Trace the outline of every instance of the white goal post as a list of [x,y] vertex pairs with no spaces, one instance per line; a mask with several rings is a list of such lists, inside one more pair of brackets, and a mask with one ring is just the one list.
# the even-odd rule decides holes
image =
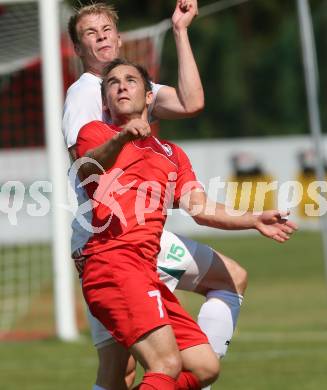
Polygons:
[[[10,11],[7,20],[4,16],[2,42],[4,49],[0,54],[0,70],[4,80],[12,73],[30,64],[33,58],[38,58],[41,50],[43,110],[44,114],[48,179],[50,180],[52,186],[51,197],[51,239],[53,266],[53,281],[56,335],[62,340],[73,341],[78,337],[74,292],[74,279],[72,270],[73,264],[70,253],[70,241],[71,231],[67,212],[62,206],[67,203],[67,176],[68,160],[61,134],[61,123],[63,103],[63,84],[60,42],[60,29],[59,12],[60,0],[0,0],[0,6],[4,6],[5,12],[10,7],[26,7],[31,3],[30,18],[26,15],[28,25],[17,22],[17,31],[11,26]],[[13,307],[20,306],[7,294],[2,294],[0,306],[6,307],[10,306],[5,302],[12,302]],[[10,330],[9,326],[16,321],[13,313],[0,331]],[[11,271],[11,273],[21,274],[20,268]],[[9,262],[5,261],[1,264],[4,269],[8,266]],[[15,287],[9,286],[5,291],[14,291]],[[29,254],[23,251],[20,255],[20,259]],[[11,283],[16,283],[17,277],[13,275]],[[10,131],[10,122],[8,121],[7,131]],[[34,271],[26,270],[27,275]],[[31,304],[28,300],[24,299],[26,304]],[[31,284],[29,280],[25,279],[27,284]],[[16,296],[21,300],[24,296]],[[30,170],[36,169],[31,165]],[[25,283],[21,278],[20,284]],[[24,309],[19,312],[24,314]],[[26,290],[32,290],[29,286]]]
[[[311,12],[308,0],[296,0],[301,42],[305,84],[307,99],[309,122],[312,142],[316,157],[316,164],[315,169],[317,179],[322,182],[325,180],[324,153],[323,148],[323,141],[320,116],[319,101],[319,80],[317,58]],[[327,216],[325,215],[320,218],[322,238],[325,273],[325,278],[327,282]]]
[[67,180],[66,176],[67,168],[66,160],[67,154],[64,149],[63,140],[58,135],[61,123],[63,104],[63,86],[60,44],[60,36],[58,0],[39,0],[39,9],[40,31],[42,62],[43,96],[45,111],[46,139],[50,176],[52,183],[52,198],[53,256],[56,326],[58,337],[64,340],[75,340],[78,334],[75,316],[74,289],[73,284],[72,261],[70,261],[70,233],[68,216],[62,205],[67,203]]

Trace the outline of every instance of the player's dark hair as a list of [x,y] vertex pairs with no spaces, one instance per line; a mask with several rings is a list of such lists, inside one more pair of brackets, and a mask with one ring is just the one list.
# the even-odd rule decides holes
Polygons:
[[[115,68],[121,65],[125,65],[134,67],[139,73],[140,74],[144,84],[145,92],[152,91],[151,79],[146,69],[142,66],[138,64],[134,63],[122,58],[117,58],[109,63],[104,69],[103,72],[102,77],[104,80],[106,76]],[[102,81],[101,88],[102,96],[105,97],[105,93],[106,83]]]

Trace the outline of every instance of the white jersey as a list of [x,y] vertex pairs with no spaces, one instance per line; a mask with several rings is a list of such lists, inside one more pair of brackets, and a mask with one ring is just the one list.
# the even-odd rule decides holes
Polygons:
[[[97,119],[108,123],[109,119],[103,110],[101,91],[101,78],[89,73],[83,73],[79,79],[68,88],[64,107],[62,127],[65,142],[68,148],[75,145],[79,131],[84,125]],[[83,228],[76,218],[75,218],[72,224],[73,231],[71,245],[72,254],[78,249],[82,248],[89,238],[92,233],[87,229]],[[82,187],[78,187],[79,183],[78,178],[72,184],[76,193],[78,205],[86,204],[90,200]],[[150,116],[158,92],[162,85],[152,83],[153,98],[153,102],[148,111]],[[88,212],[83,211],[83,216],[91,228],[92,216],[91,206]]]

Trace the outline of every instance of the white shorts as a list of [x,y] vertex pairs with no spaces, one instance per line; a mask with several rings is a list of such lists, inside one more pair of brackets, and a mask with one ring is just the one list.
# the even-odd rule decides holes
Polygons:
[[[187,291],[194,291],[211,266],[213,258],[213,250],[207,246],[164,230],[160,241],[161,249],[157,261],[158,272],[160,278],[173,293],[176,288]],[[113,342],[112,336],[108,331],[90,312],[87,307],[87,313],[93,342],[96,347],[100,348]]]

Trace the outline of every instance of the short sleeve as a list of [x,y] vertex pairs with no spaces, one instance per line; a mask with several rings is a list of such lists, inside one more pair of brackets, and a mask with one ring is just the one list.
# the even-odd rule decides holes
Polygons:
[[158,84],[151,82],[152,89],[153,95],[153,100],[148,109],[148,118],[149,122],[152,122],[153,120],[152,114],[153,108],[155,104],[156,98],[159,91],[164,85]]
[[100,83],[99,79],[92,82],[86,81],[74,84],[68,89],[64,106],[62,129],[65,142],[68,148],[75,145],[79,130],[86,124],[92,121],[98,120],[101,121],[103,116]]
[[182,195],[190,191],[195,189],[199,189],[203,190],[203,186],[201,184],[197,179],[192,167],[191,163],[185,152],[178,146],[174,145],[178,154],[178,168],[175,193],[174,199],[174,203],[178,202]]

